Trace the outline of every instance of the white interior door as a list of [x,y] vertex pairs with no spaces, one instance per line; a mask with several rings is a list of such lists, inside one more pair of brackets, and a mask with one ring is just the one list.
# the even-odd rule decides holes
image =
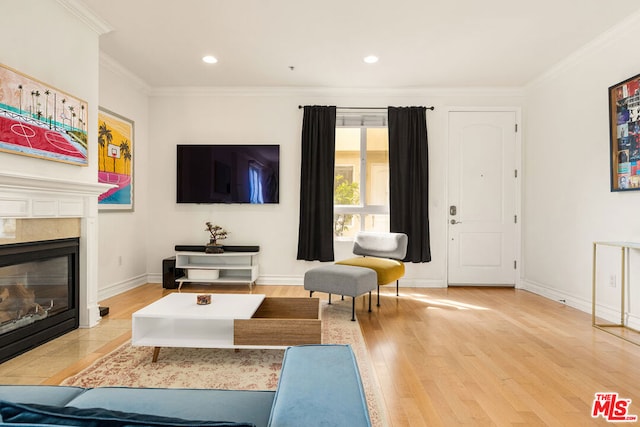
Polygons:
[[478,285],[515,285],[516,271],[516,135],[516,111],[450,111],[449,116],[449,170],[448,281],[449,285],[465,284]]

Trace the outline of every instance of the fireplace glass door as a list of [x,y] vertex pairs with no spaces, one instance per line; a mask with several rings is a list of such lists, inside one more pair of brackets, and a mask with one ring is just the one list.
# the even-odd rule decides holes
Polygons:
[[58,240],[0,246],[0,362],[78,327],[78,239],[60,239]]
[[65,311],[69,306],[69,282],[68,259],[65,255],[39,261],[34,261],[7,266],[0,268],[0,334],[46,318],[51,315]]

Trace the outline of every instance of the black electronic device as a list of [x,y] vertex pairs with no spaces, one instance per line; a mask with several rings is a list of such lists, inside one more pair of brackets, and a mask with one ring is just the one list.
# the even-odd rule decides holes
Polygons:
[[175,256],[167,258],[162,261],[163,279],[163,288],[168,289],[174,289],[178,287],[175,280],[184,276],[184,270],[179,268],[175,267],[176,260]]
[[228,245],[223,245],[223,250],[226,252],[259,252],[260,250],[260,246],[252,245],[248,246]]
[[177,145],[177,188],[176,199],[177,203],[243,203],[260,204],[279,203],[279,167],[280,145]]
[[[223,251],[228,252],[259,252],[261,246],[255,245],[222,245]],[[175,251],[196,252],[206,252],[206,246],[202,245],[175,245]]]
[[202,245],[175,245],[175,249],[176,251],[197,252],[205,252],[206,246]]

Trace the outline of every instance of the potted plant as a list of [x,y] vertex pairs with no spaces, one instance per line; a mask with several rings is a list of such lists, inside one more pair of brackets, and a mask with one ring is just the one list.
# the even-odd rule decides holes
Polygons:
[[208,231],[210,234],[210,241],[206,246],[205,253],[224,253],[221,243],[220,245],[218,242],[227,238],[228,232],[218,225],[214,225],[210,222],[206,222],[206,227],[205,231]]

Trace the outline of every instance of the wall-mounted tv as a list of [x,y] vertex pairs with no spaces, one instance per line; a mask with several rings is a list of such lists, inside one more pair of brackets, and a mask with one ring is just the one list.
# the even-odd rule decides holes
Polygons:
[[177,203],[250,203],[254,204],[279,203],[279,145],[177,145]]

